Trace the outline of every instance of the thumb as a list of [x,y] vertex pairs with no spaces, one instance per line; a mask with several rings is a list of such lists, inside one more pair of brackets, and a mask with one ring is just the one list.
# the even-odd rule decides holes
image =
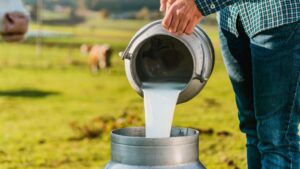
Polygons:
[[167,0],[160,0],[160,11],[163,12],[166,10],[166,6]]

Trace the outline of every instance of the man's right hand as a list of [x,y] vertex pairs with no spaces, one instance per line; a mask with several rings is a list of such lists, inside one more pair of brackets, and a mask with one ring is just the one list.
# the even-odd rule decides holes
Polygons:
[[3,22],[3,29],[1,33],[2,36],[5,41],[12,42],[23,40],[24,36],[28,29],[29,20],[28,17],[23,14],[16,12],[12,13],[9,13],[5,14],[5,15],[2,22]]
[[160,0],[160,11],[162,12],[166,12],[169,8],[176,0]]
[[199,22],[204,17],[199,10],[194,0],[161,0],[160,3],[161,1],[160,11],[165,12],[166,12],[165,16],[162,22],[162,26],[171,33],[179,35],[184,34],[190,35],[193,33],[194,29]]

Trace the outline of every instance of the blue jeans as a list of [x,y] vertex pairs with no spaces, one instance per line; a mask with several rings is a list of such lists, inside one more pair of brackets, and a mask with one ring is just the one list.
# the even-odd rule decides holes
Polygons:
[[299,127],[300,117],[300,22],[290,24],[264,31],[250,39],[245,33],[242,24],[238,22],[239,37],[223,29],[220,30],[220,36],[224,61],[231,80],[235,95],[241,131],[246,134],[247,142],[247,157],[249,169],[300,169]]

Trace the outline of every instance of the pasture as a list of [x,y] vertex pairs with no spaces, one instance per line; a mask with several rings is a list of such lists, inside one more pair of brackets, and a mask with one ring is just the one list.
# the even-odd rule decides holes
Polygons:
[[[119,21],[107,20],[99,21],[91,20],[86,23],[74,26],[44,26],[43,30],[55,31],[72,34],[72,36],[56,38],[44,38],[42,49],[37,49],[35,45],[35,39],[31,38],[20,44],[14,44],[0,43],[0,169],[102,169],[108,161],[110,156],[109,135],[110,128],[117,127],[143,125],[144,118],[143,107],[143,101],[129,85],[125,76],[123,62],[118,56],[118,52],[125,48],[130,39],[139,28],[148,22],[146,21]],[[177,106],[173,125],[177,126],[198,128],[201,132],[200,139],[200,159],[208,169],[246,169],[245,144],[245,138],[239,131],[236,108],[232,89],[221,58],[217,29],[215,26],[203,26],[203,27],[212,39],[216,52],[216,64],[214,72],[205,89],[195,98],[191,101]],[[95,74],[91,74],[88,68],[87,57],[80,54],[79,46],[84,43],[92,44],[99,43],[106,43],[111,45],[114,51],[112,63],[113,67]],[[122,116],[126,112],[132,119],[127,119]],[[35,30],[38,25],[31,25],[31,30]],[[109,122],[103,122],[103,119],[113,119]]]

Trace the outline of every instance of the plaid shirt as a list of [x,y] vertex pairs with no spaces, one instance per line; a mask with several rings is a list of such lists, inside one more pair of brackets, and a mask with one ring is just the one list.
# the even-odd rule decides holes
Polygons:
[[238,16],[239,16],[246,32],[250,37],[252,37],[259,32],[286,24],[296,22],[300,20],[300,0],[195,0],[198,7],[204,16],[220,11],[220,24],[222,28],[238,36],[238,33],[236,27],[236,23]]

